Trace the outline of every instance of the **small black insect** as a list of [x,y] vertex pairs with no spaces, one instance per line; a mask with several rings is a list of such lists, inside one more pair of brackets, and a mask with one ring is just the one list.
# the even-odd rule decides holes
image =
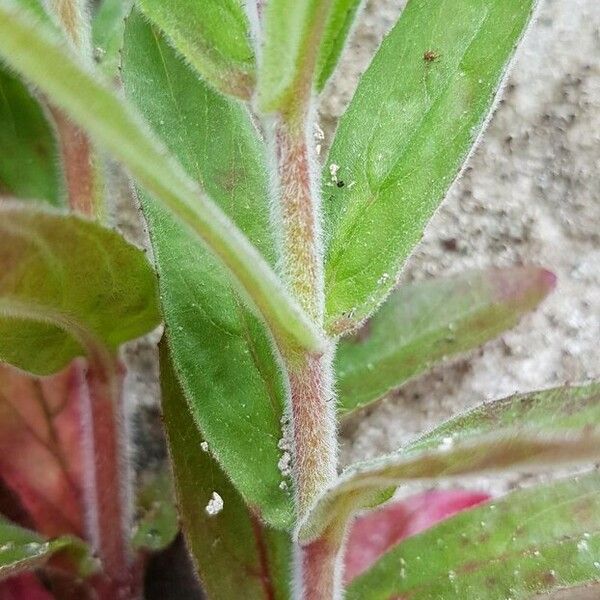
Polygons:
[[344,181],[340,180],[336,184],[338,188],[341,188],[345,186]]

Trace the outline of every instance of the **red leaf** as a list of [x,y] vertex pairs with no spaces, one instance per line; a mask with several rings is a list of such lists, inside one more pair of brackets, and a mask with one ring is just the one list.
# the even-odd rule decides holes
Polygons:
[[81,392],[83,381],[83,361],[75,361],[67,368],[54,376],[43,378],[32,377],[5,365],[0,365],[0,476],[6,484],[17,496],[38,531],[50,537],[68,533],[82,535],[84,528],[81,501],[81,465],[80,424],[78,396]]
[[0,582],[0,600],[53,600],[53,596],[45,589],[33,573],[22,573]]
[[490,496],[486,493],[463,490],[434,490],[413,496],[402,501],[389,504],[378,510],[370,512],[357,518],[352,525],[346,546],[344,562],[344,579],[347,584],[375,563],[379,557],[391,547],[407,537],[414,535],[459,512],[488,500]]

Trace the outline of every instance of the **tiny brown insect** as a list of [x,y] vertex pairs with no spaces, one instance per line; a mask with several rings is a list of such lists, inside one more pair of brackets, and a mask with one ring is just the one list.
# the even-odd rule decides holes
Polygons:
[[433,50],[426,50],[423,55],[423,60],[430,63],[435,61],[435,60],[439,58],[439,54]]

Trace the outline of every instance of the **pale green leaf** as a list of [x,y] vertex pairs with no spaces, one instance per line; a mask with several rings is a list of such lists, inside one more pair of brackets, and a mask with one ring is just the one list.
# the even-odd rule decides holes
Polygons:
[[155,327],[160,322],[155,276],[144,254],[123,240],[119,234],[77,216],[46,211],[25,203],[3,202],[0,206],[0,360],[37,374],[49,374],[57,371],[77,356],[83,354],[87,341],[98,342],[113,350],[126,341],[140,336]]
[[176,491],[187,543],[208,596],[216,600],[236,600],[241,597],[257,600],[287,600],[291,597],[292,563],[290,534],[267,527],[239,495],[219,466],[213,455],[213,448],[202,438],[194,424],[170,363],[166,346],[163,342],[161,349],[161,380],[163,395],[163,411],[173,465]]
[[339,409],[343,415],[379,399],[411,378],[429,368],[437,361],[474,348],[515,325],[523,314],[533,309],[554,286],[555,277],[547,271],[533,267],[510,268],[468,272],[451,278],[416,282],[399,287],[373,317],[356,335],[340,342],[335,365],[339,395]]
[[75,121],[125,165],[138,182],[164,205],[176,218],[197,235],[228,268],[243,297],[262,315],[281,344],[293,350],[304,348],[316,350],[322,347],[321,336],[297,304],[289,297],[280,281],[255,248],[223,212],[201,190],[147,128],[139,114],[103,80],[99,73],[91,73],[69,50],[64,41],[59,40],[51,27],[34,18],[30,12],[22,9],[11,0],[0,0],[0,56],[12,67],[34,83]]
[[98,570],[98,563],[92,556],[90,550],[83,541],[72,536],[64,536],[53,539],[48,539],[33,531],[28,530],[14,524],[0,516],[0,580],[25,571],[29,571],[41,567],[53,557],[60,557],[62,567],[74,570],[83,577],[88,576]]
[[301,539],[305,542],[312,541],[328,530],[339,534],[351,515],[358,510],[370,507],[390,488],[408,481],[432,481],[488,473],[498,473],[506,471],[532,471],[564,464],[589,463],[600,458],[600,434],[593,434],[585,431],[568,435],[545,435],[532,432],[521,433],[516,431],[512,433],[474,437],[465,442],[460,442],[423,452],[401,452],[374,460],[356,464],[344,472],[333,486],[319,497],[300,530]]
[[316,86],[318,91],[322,90],[335,69],[353,24],[357,16],[362,0],[333,0],[331,11],[323,36],[317,62],[316,73]]
[[[397,274],[421,236],[426,224],[444,196],[481,131],[513,51],[529,20],[536,0],[410,0],[398,23],[387,37],[360,82],[356,93],[340,123],[324,169],[324,198],[326,258],[327,328],[334,333],[341,333],[352,328],[375,310],[395,285]],[[337,187],[330,177],[330,165],[339,166],[336,176],[345,186]]]
[[[176,369],[195,419],[222,466],[247,501],[267,521],[280,527],[291,525],[293,509],[291,496],[279,487],[283,477],[277,465],[280,458],[281,419],[285,402],[285,388],[278,361],[265,326],[245,308],[221,266],[189,233],[142,193],[141,197],[148,222],[160,279],[162,301],[168,339]],[[264,148],[257,136],[245,107],[220,95],[208,88],[139,14],[134,12],[127,22],[124,53],[124,82],[126,91],[192,176],[206,186],[211,195],[271,263],[275,263],[275,243],[269,224],[269,200]]]
[[223,93],[233,95],[246,100],[250,98],[254,84],[254,58],[249,36],[249,28],[241,2],[237,0],[204,0],[200,2],[193,0],[139,0],[138,6],[150,20],[163,30],[173,45],[210,85]]
[[312,539],[328,528],[338,531],[354,511],[376,504],[389,495],[390,489],[407,480],[432,480],[507,470],[529,470],[572,462],[585,462],[597,459],[599,434],[591,427],[600,420],[600,384],[561,388],[526,394],[489,403],[445,423],[394,454],[354,465],[343,473],[335,484],[319,498],[302,528],[302,537]]
[[10,196],[26,199],[32,198],[45,201],[52,205],[62,205],[61,180],[56,143],[53,132],[38,101],[20,80],[0,67],[0,196]]
[[566,386],[516,395],[486,403],[447,421],[408,444],[403,450],[412,452],[432,449],[456,439],[463,440],[473,437],[490,434],[502,430],[513,430],[524,427],[534,430],[560,434],[579,429],[583,430],[589,425],[600,423],[600,383],[591,383],[583,386]]
[[312,85],[320,44],[325,27],[324,23],[328,21],[333,0],[299,0],[292,2],[288,0],[270,0],[263,6],[263,45],[261,49],[258,76],[258,100],[263,111],[268,112],[280,110],[285,112],[305,91],[305,87]]
[[120,60],[119,52],[122,45],[122,41],[125,17],[131,8],[132,0],[103,0],[96,9],[92,21],[92,40],[94,56],[104,74],[109,77],[117,77]]
[[383,556],[373,566],[350,585],[344,596],[349,600],[386,600],[399,597],[420,600],[455,598],[476,598],[480,600],[524,600],[552,590],[597,581],[600,577],[600,476],[595,473],[577,479],[567,480],[512,493],[489,504],[462,512],[421,534],[408,538]]

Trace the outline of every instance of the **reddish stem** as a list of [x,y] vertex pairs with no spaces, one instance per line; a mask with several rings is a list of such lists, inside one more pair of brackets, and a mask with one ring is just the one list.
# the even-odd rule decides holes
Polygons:
[[129,516],[127,508],[130,502],[129,486],[130,482],[127,466],[124,420],[122,401],[122,385],[124,370],[116,360],[95,360],[90,358],[82,387],[82,426],[84,441],[87,445],[84,449],[84,475],[86,479],[84,493],[87,516],[88,537],[102,562],[103,572],[94,580],[93,584],[100,600],[119,599],[131,599],[140,597],[140,585],[138,569],[129,545]]
[[93,155],[91,143],[86,134],[77,126],[60,110],[50,105],[50,110],[53,116],[57,131],[65,178],[69,204],[72,210],[89,217],[95,216],[99,208],[96,204],[97,192],[98,194],[95,167],[93,163]]
[[338,544],[331,543],[323,536],[307,545],[297,547],[296,552],[300,552],[300,557],[297,561],[301,569],[299,586],[302,592],[297,596],[303,600],[335,600],[341,597],[341,567],[337,557]]

